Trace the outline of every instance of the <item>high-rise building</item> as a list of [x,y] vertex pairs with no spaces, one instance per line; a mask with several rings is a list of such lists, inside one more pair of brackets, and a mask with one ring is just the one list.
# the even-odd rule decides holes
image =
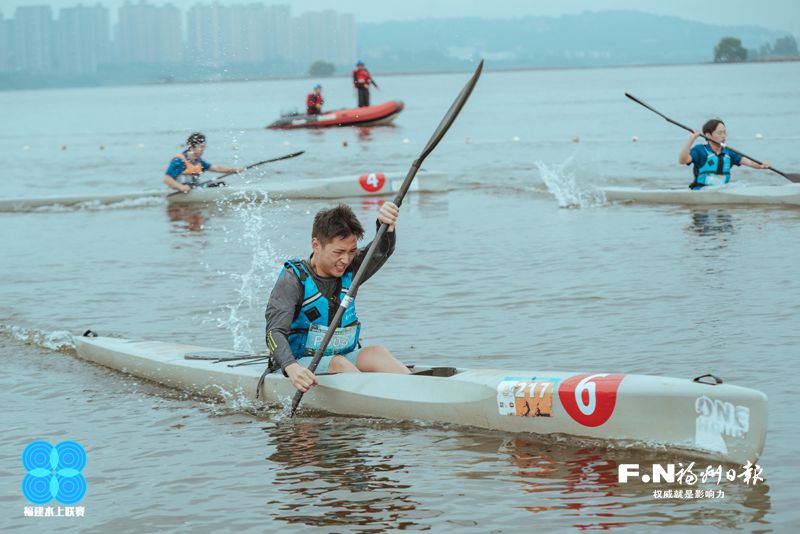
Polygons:
[[109,13],[107,8],[98,4],[94,6],[79,5],[75,7],[64,8],[60,10],[58,19],[55,23],[54,39],[55,45],[54,54],[56,69],[61,72],[69,74],[97,73],[98,65],[110,62]]
[[313,61],[322,60],[339,65],[351,65],[356,53],[355,17],[331,10],[307,13],[293,19],[289,4],[267,5],[261,3],[237,4],[226,6],[218,4],[194,4],[185,15],[186,31],[184,35],[184,14],[171,4],[154,5],[145,0],[126,0],[118,11],[117,23],[110,34],[110,10],[99,3],[62,8],[54,21],[51,8],[43,5],[16,8],[14,19],[6,19],[0,12],[0,72],[25,72],[31,74],[81,75],[97,73],[103,65],[114,65],[123,70],[128,66],[193,64],[220,70],[229,65],[265,65],[274,72],[287,72],[301,68],[305,70]]
[[187,13],[187,57],[195,64],[211,66],[220,66],[239,63],[259,63],[276,58],[288,59],[290,47],[290,31],[291,19],[288,5],[268,6],[261,4],[255,4],[224,6],[217,4],[194,4]]
[[295,62],[307,64],[320,60],[340,65],[351,63],[356,56],[354,16],[347,14],[340,14],[330,9],[323,12],[308,12],[293,20],[293,28],[291,57]]
[[53,65],[53,20],[51,8],[47,6],[23,6],[16,9],[12,25],[11,37],[13,50],[12,59],[12,66],[13,70],[37,74],[51,72]]
[[347,65],[354,63],[357,53],[356,26],[354,14],[341,14],[338,18],[338,29],[335,43],[338,59],[335,63]]
[[278,59],[289,60],[291,48],[291,35],[292,21],[289,5],[272,5],[267,8],[266,20],[264,26],[264,33],[266,40],[266,59]]
[[187,60],[195,64],[216,67],[226,64],[226,47],[224,31],[226,12],[226,8],[218,4],[207,5],[203,4],[195,4],[188,11],[186,17],[187,34],[186,49]]
[[151,65],[180,63],[183,59],[182,46],[182,15],[179,9],[170,4],[159,6],[150,5],[144,0],[136,4],[127,1],[119,10],[119,20],[116,27],[115,42],[118,61],[123,64],[136,64]]
[[4,18],[2,11],[0,11],[0,72],[5,72],[12,69],[11,26],[11,21]]

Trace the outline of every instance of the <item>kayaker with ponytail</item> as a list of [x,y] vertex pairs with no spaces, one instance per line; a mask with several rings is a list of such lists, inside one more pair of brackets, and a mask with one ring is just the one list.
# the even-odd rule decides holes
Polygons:
[[689,185],[690,189],[697,190],[710,185],[722,185],[730,182],[731,176],[730,172],[733,166],[743,165],[757,169],[767,169],[771,165],[767,162],[759,164],[728,149],[725,145],[727,137],[726,127],[721,119],[711,119],[705,123],[702,129],[702,135],[707,138],[708,143],[694,145],[695,141],[701,136],[701,132],[696,130],[691,133],[687,142],[681,151],[679,157],[679,163],[687,165],[693,164],[694,181]]
[[231,173],[244,171],[245,167],[230,167],[210,164],[201,158],[206,147],[206,138],[204,134],[196,132],[189,136],[186,142],[187,148],[172,159],[165,174],[164,183],[171,188],[184,193],[191,191],[192,187],[197,184],[199,175],[207,171],[219,173]]
[[[297,389],[304,392],[317,383],[315,375],[308,367],[344,297],[369,248],[369,244],[360,249],[356,244],[365,231],[350,207],[340,205],[334,208],[321,210],[314,218],[311,241],[312,252],[308,260],[296,259],[286,261],[271,293],[266,310],[266,344],[271,355],[270,372],[281,370]],[[376,345],[360,348],[359,337],[361,324],[357,314],[354,299],[347,308],[336,331],[316,369],[320,373],[363,372],[379,372],[409,374],[409,370],[383,346]],[[384,202],[378,212],[377,223],[389,225],[366,271],[364,280],[368,279],[380,269],[395,249],[395,226],[399,212],[398,206],[391,202]]]

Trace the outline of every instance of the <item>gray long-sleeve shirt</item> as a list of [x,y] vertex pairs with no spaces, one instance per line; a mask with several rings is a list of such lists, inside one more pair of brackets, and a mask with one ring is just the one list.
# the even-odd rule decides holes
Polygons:
[[[302,307],[304,292],[303,284],[293,269],[285,269],[276,282],[269,299],[265,313],[266,321],[266,341],[268,350],[272,353],[275,363],[282,369],[296,361],[289,344],[288,337],[292,323]],[[302,261],[320,291],[327,299],[329,306],[328,316],[331,321],[340,303],[341,277],[319,277],[306,259]],[[366,281],[381,268],[394,251],[397,233],[387,231],[380,242],[362,281]],[[357,251],[356,256],[346,272],[357,272],[362,263],[371,243]]]

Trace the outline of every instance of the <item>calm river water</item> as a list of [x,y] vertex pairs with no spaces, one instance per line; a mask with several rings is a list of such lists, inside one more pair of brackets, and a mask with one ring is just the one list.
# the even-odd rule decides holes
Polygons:
[[[485,73],[462,115],[424,166],[450,173],[452,190],[445,194],[410,195],[403,206],[396,254],[358,295],[366,336],[408,361],[476,367],[640,373],[690,378],[708,372],[769,395],[769,434],[761,463],[767,483],[753,487],[722,481],[723,498],[690,500],[654,499],[654,485],[616,482],[618,463],[665,463],[675,459],[670,453],[587,448],[579,444],[430,424],[307,415],[288,421],[279,409],[255,410],[236,398],[224,404],[192,397],[77,360],[68,334],[91,328],[99,333],[247,350],[263,350],[264,307],[283,259],[307,254],[311,219],[328,201],[298,200],[229,207],[168,208],[163,200],[132,201],[121,205],[0,213],[0,397],[4,435],[0,449],[0,523],[3,531],[153,532],[384,531],[518,532],[522,530],[742,531],[785,532],[800,524],[796,421],[798,352],[800,209],[613,205],[596,192],[599,185],[683,186],[690,182],[690,170],[675,163],[686,134],[623,97],[627,90],[684,123],[698,126],[714,115],[726,119],[730,144],[789,172],[800,172],[800,68],[789,64],[697,66]],[[244,164],[304,148],[306,154],[250,175],[251,180],[310,178],[408,168],[468,77],[462,74],[381,77],[372,100],[403,99],[407,106],[394,127],[284,132],[263,129],[284,109],[301,105],[312,80],[0,92],[3,198],[119,192],[159,188],[168,161],[191,130],[205,131],[211,163]],[[80,441],[87,449],[85,518],[25,518],[20,452],[33,439]],[[355,102],[346,78],[324,81],[326,101],[336,108]],[[736,181],[780,185],[779,176],[736,168]],[[374,199],[350,201],[369,229],[380,204]]]

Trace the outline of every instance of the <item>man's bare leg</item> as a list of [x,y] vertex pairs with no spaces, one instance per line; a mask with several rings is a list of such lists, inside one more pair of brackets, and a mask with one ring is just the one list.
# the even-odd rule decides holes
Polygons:
[[410,374],[409,369],[399,361],[382,345],[364,347],[359,353],[357,360],[357,366],[360,371],[365,372],[378,372],[402,374]]

